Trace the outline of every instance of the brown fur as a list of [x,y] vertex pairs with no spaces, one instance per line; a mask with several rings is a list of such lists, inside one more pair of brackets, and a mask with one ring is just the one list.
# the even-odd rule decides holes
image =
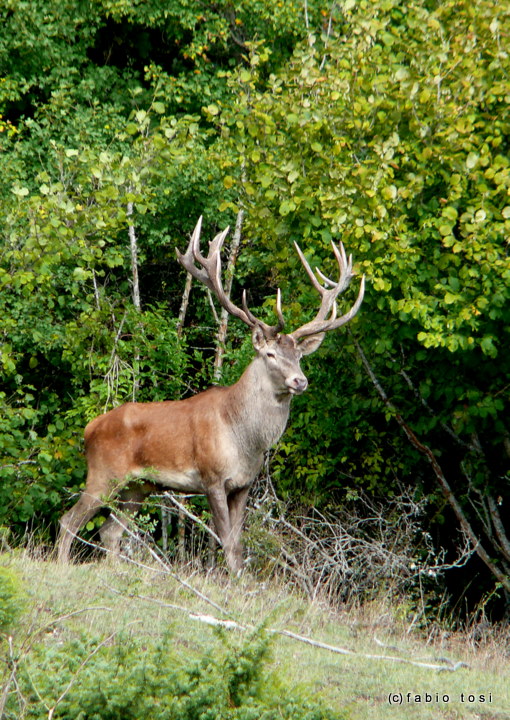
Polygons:
[[[217,533],[221,541],[229,567],[236,571],[242,567],[241,527],[249,489],[262,464],[264,452],[283,434],[287,422],[292,395],[306,390],[307,382],[299,366],[302,350],[291,336],[267,337],[257,329],[252,336],[257,355],[236,384],[229,387],[214,387],[186,400],[148,403],[127,403],[92,420],[85,429],[85,447],[88,469],[86,487],[79,500],[61,519],[61,531],[58,543],[60,561],[67,561],[72,541],[84,524],[111,498],[119,496],[128,511],[135,512],[146,495],[157,487],[205,494],[209,501]],[[114,553],[118,551],[123,528],[111,515],[100,531],[103,544]]]
[[[341,327],[356,314],[363,299],[364,283],[362,279],[357,300],[345,315],[337,317],[336,298],[348,285],[352,276],[352,258],[347,259],[343,246],[332,246],[339,268],[339,279],[336,284],[321,275],[328,288],[319,283],[300,249],[296,248],[307,273],[322,299],[316,318],[288,335],[279,334],[284,322],[279,290],[277,294],[278,325],[270,326],[256,319],[249,310],[244,296],[242,309],[234,305],[222,287],[220,251],[228,228],[217,235],[210,244],[207,258],[201,255],[199,244],[202,218],[199,218],[186,252],[177,256],[187,271],[214,292],[224,309],[244,322],[252,329],[252,339],[257,355],[236,384],[226,388],[213,388],[186,400],[155,403],[128,403],[93,420],[85,429],[85,442],[88,471],[85,489],[78,501],[62,518],[58,544],[59,560],[67,561],[73,539],[89,519],[113,496],[119,495],[128,511],[136,512],[144,497],[158,486],[188,492],[204,493],[208,498],[215,526],[231,570],[238,571],[242,566],[241,528],[249,489],[263,462],[263,454],[281,437],[287,422],[292,395],[303,393],[308,383],[299,366],[300,358],[315,351],[322,342],[325,332]],[[103,543],[112,551],[118,550],[123,529],[112,514],[100,530]]]

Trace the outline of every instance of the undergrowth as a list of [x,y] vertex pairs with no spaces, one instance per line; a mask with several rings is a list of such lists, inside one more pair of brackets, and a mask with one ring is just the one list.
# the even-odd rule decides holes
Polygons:
[[[15,551],[0,558],[9,567],[0,573],[0,602],[5,601],[5,620],[0,630],[0,720],[245,720],[328,720],[349,718],[353,720],[407,720],[411,710],[414,720],[494,718],[509,720],[508,657],[508,631],[478,627],[476,634],[452,632],[446,626],[422,627],[404,598],[397,605],[391,596],[339,610],[320,599],[311,600],[277,578],[263,582],[247,574],[237,579],[218,571],[204,572],[198,569],[131,561],[87,562],[67,567]],[[450,702],[397,707],[388,703],[389,693],[448,696]],[[471,704],[461,702],[462,695],[477,697]]]
[[[4,633],[0,655],[8,679],[0,689],[0,719],[9,720],[174,720],[341,720],[347,717],[305,697],[300,690],[288,687],[271,667],[270,638],[262,625],[247,636],[233,636],[221,628],[215,628],[213,640],[199,652],[182,650],[169,631],[157,639],[132,634],[129,627],[113,632],[106,637],[92,637],[86,632],[64,642],[55,642],[41,634],[18,655],[13,652],[12,638]],[[0,598],[7,599],[5,618],[10,620],[14,615],[16,600],[21,600],[23,593],[13,571],[0,571]]]
[[268,639],[263,630],[258,630],[247,640],[237,645],[218,632],[218,642],[206,649],[201,657],[188,657],[173,650],[171,635],[158,642],[143,642],[120,633],[111,645],[97,639],[80,638],[61,646],[38,644],[20,669],[16,681],[16,690],[10,694],[4,717],[8,720],[30,719],[121,720],[172,720],[176,718],[180,720],[338,720],[342,717],[314,701],[306,700],[267,671]]
[[0,566],[0,636],[8,632],[12,629],[23,609],[25,602],[25,595],[21,585],[21,581],[15,572],[9,568]]

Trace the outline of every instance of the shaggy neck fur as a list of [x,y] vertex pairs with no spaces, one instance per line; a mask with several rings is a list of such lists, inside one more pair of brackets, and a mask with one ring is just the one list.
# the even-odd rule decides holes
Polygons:
[[243,448],[249,448],[258,453],[267,450],[280,438],[284,431],[287,423],[290,408],[291,394],[286,391],[276,390],[267,373],[264,360],[257,356],[245,371],[237,383],[232,386],[232,400],[227,410],[234,431],[238,436]]

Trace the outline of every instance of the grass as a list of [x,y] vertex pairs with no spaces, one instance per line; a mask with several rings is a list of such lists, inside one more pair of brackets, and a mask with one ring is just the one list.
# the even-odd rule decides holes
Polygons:
[[[218,571],[207,573],[175,570],[184,585],[161,568],[107,561],[64,567],[19,553],[1,556],[0,564],[8,565],[21,577],[28,596],[25,611],[13,635],[10,653],[20,653],[30,635],[45,643],[61,644],[79,635],[106,638],[117,632],[144,638],[158,638],[169,632],[176,647],[185,653],[200,654],[214,638],[214,628],[195,616],[205,615],[256,627],[265,621],[267,627],[303,636],[353,652],[342,655],[275,633],[272,666],[287,683],[339,712],[347,709],[352,720],[379,719],[452,719],[510,720],[510,656],[503,637],[485,630],[475,641],[469,636],[438,631],[433,639],[402,620],[401,608],[384,599],[356,609],[334,611],[321,601],[311,602],[277,581],[262,583],[247,575],[235,580]],[[381,658],[382,656],[445,667],[442,671]],[[466,664],[452,672],[447,661]],[[0,654],[8,646],[0,644]]]

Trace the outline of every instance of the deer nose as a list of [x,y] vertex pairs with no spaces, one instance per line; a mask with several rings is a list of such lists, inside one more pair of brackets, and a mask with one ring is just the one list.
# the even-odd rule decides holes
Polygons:
[[291,377],[286,380],[286,384],[292,394],[300,394],[305,391],[308,385],[307,379],[302,375],[296,375]]

